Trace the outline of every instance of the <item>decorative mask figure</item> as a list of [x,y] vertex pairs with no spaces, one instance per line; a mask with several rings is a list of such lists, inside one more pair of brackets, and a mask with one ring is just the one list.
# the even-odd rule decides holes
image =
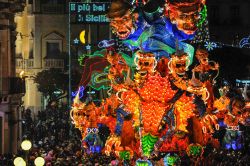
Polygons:
[[202,8],[205,4],[205,0],[168,0],[166,6],[167,10],[167,14],[173,24],[176,24],[177,29],[181,30],[182,31],[187,34],[194,34],[197,29],[197,25],[200,19],[199,14]]
[[136,28],[134,23],[135,21],[138,17],[138,13],[134,13],[131,11],[132,7],[129,3],[124,0],[114,0],[111,4],[111,6],[107,15],[107,16],[110,20],[110,25],[112,29],[112,32],[118,36],[122,40],[127,38],[130,34],[134,32]]
[[152,53],[147,53],[143,52],[140,50],[135,53],[135,59],[134,59],[136,66],[137,70],[139,70],[139,72],[142,76],[148,74],[146,73],[150,74],[153,74],[155,72],[155,68],[157,64],[157,62],[155,58],[155,55]]
[[168,64],[171,74],[173,71],[173,69],[175,73],[181,76],[181,75],[185,75],[185,73],[188,69],[188,68],[190,61],[188,55],[184,52],[179,50],[178,49],[176,53],[171,55],[171,59]]

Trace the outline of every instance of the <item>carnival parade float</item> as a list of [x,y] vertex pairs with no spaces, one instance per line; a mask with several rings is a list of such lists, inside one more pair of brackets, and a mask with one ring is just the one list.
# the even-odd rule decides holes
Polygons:
[[[89,154],[95,153],[115,156],[123,165],[154,165],[156,160],[161,165],[177,165],[181,163],[181,158],[186,155],[195,166],[204,161],[204,152],[208,145],[214,148],[224,148],[236,150],[242,148],[242,134],[239,128],[239,123],[245,125],[250,116],[245,106],[245,101],[237,96],[228,96],[227,84],[216,90],[215,84],[218,77],[220,68],[217,62],[209,60],[209,52],[200,45],[208,40],[207,33],[207,10],[205,0],[174,0],[144,1],[140,3],[136,1],[113,0],[107,14],[113,34],[118,37],[123,46],[131,50],[131,54],[118,50],[115,45],[108,46],[89,57],[86,63],[95,60],[95,65],[84,65],[86,66],[96,68],[96,72],[92,72],[88,78],[83,77],[80,86],[98,86],[98,78],[96,73],[104,72],[109,86],[108,97],[98,104],[91,100],[81,101],[78,93],[74,99],[70,115],[73,123],[81,132],[84,153]],[[222,126],[227,130],[221,143],[214,135]],[[103,136],[101,128],[107,127],[109,131],[107,137]],[[215,91],[220,92],[220,96],[215,96]],[[105,66],[97,68],[99,62]],[[192,65],[195,58],[197,63]]]

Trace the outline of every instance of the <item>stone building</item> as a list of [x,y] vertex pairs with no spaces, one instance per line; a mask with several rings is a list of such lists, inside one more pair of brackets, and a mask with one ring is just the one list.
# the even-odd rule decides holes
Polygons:
[[22,86],[23,81],[15,76],[15,52],[16,26],[14,20],[15,13],[22,11],[25,3],[19,0],[0,0],[0,153],[16,152],[19,142],[21,138],[21,131],[19,130],[21,127],[20,120],[20,115],[22,107],[21,97],[23,96],[24,92]]
[[[72,52],[72,63],[71,67],[73,68],[77,66],[77,54],[75,57],[74,53],[85,51],[86,53],[86,46],[90,46],[89,48],[93,51],[98,48],[98,41],[105,39],[109,36],[109,30],[107,25],[99,25],[75,24],[69,25],[69,0],[28,0],[23,11],[15,16],[15,22],[17,26],[16,55],[16,73],[21,75],[25,78],[26,88],[26,92],[23,98],[25,108],[29,108],[35,113],[40,110],[43,110],[47,104],[46,99],[37,89],[37,86],[34,82],[34,78],[38,72],[52,68],[56,68],[64,70],[66,73],[68,70],[68,62],[64,61],[68,59],[69,39],[70,34],[71,40]],[[75,38],[79,38],[79,33],[84,30],[86,31],[86,43],[85,45],[81,44],[75,45],[73,41]],[[69,27],[70,26],[71,32],[69,33]]]

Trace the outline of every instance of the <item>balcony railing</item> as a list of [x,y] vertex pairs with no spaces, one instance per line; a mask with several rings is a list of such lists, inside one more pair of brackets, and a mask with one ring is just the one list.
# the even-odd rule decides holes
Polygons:
[[34,60],[32,59],[16,59],[16,68],[19,69],[30,69],[34,68]]
[[64,68],[64,60],[62,59],[44,59],[43,69],[44,68],[48,69],[51,68]]
[[64,6],[61,4],[42,4],[42,13],[49,14],[60,14],[64,13]]

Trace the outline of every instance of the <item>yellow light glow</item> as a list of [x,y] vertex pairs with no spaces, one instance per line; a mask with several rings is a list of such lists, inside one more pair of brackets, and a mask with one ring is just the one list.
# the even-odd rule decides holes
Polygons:
[[23,78],[24,76],[24,71],[22,70],[19,74],[20,78]]
[[24,150],[30,150],[32,146],[31,142],[28,140],[24,140],[21,144],[21,148]]
[[21,157],[16,157],[14,160],[14,165],[17,166],[26,166],[26,164],[23,158]]
[[35,165],[38,166],[42,166],[46,163],[45,162],[44,158],[40,157],[37,157],[34,161]]

